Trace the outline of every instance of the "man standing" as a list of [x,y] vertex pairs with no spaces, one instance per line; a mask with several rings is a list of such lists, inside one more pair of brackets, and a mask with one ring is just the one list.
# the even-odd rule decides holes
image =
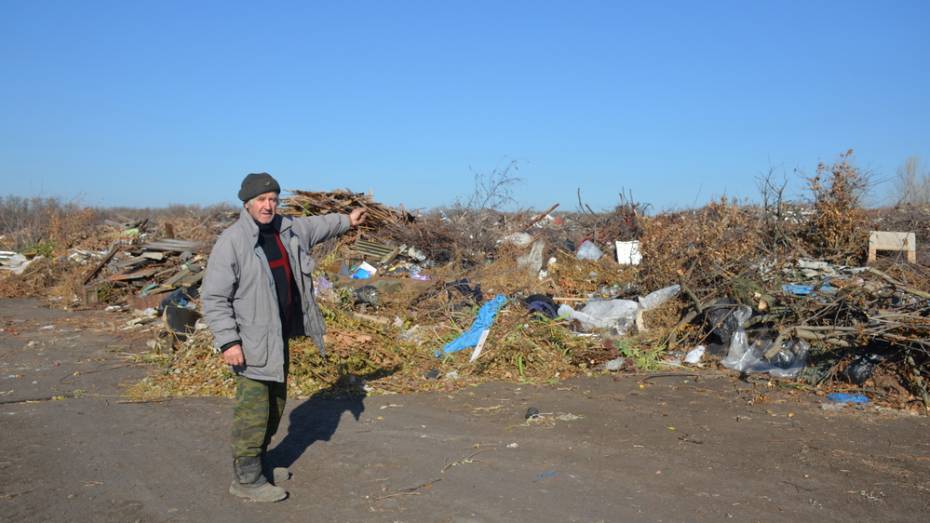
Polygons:
[[323,319],[313,296],[312,270],[315,265],[308,252],[312,246],[363,222],[366,215],[364,209],[355,209],[348,215],[336,214],[297,218],[282,217],[276,214],[281,186],[267,172],[246,175],[238,195],[244,206],[239,219],[220,235],[210,255],[201,291],[205,319],[214,335],[215,345],[236,375],[236,399],[232,428],[233,465],[235,477],[230,488],[231,494],[256,501],[274,502],[287,498],[286,490],[268,482],[262,472],[262,459],[282,417],[285,403],[289,360],[288,339],[295,336],[310,336],[323,351]]

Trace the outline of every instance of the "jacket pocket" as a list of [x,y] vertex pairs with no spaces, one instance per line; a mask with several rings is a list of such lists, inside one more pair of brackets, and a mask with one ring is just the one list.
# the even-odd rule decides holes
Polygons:
[[268,357],[268,326],[260,324],[256,325],[252,324],[242,324],[239,329],[239,333],[242,340],[243,350],[246,366],[255,367],[262,367],[266,365]]
[[315,262],[313,258],[308,254],[303,254],[300,258],[300,269],[303,274],[309,277],[312,273],[315,267]]

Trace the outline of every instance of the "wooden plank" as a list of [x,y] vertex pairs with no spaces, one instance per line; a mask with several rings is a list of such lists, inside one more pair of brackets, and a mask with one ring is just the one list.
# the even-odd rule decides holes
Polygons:
[[109,281],[127,281],[141,279],[150,277],[154,275],[158,272],[159,268],[148,268],[137,271],[128,273],[117,274],[109,277]]
[[193,252],[199,249],[204,245],[200,242],[171,239],[165,239],[163,240],[150,242],[143,245],[142,247],[144,250],[155,251],[171,251],[180,252],[189,251]]
[[83,285],[87,285],[113,257],[119,249],[120,243],[119,241],[114,241],[111,245],[107,253],[94,269],[84,278]]

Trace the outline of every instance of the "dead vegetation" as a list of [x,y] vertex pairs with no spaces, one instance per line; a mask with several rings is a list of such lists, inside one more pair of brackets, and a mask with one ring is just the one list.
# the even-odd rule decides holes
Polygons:
[[[576,212],[505,212],[480,205],[460,205],[415,214],[382,206],[366,195],[347,191],[327,193],[294,192],[287,201],[292,212],[320,214],[364,204],[375,218],[368,228],[334,241],[318,252],[317,288],[328,326],[327,355],[323,358],[309,340],[293,341],[290,390],[301,397],[319,391],[374,391],[445,390],[489,379],[546,382],[603,370],[608,361],[617,369],[646,371],[680,363],[686,352],[699,345],[708,346],[703,366],[730,358],[737,330],[743,333],[757,365],[771,369],[787,358],[794,365],[802,356],[794,352],[803,340],[803,370],[798,379],[820,391],[832,389],[864,391],[877,400],[904,407],[927,407],[927,374],[930,370],[930,298],[925,254],[915,266],[893,255],[864,270],[868,229],[916,231],[919,247],[930,241],[925,209],[913,206],[867,211],[860,204],[867,181],[853,163],[850,151],[831,165],[822,165],[809,181],[810,202],[784,202],[784,185],[769,177],[759,182],[764,194],[759,206],[722,198],[698,209],[652,214],[627,191],[610,212],[596,212],[584,203],[579,189]],[[149,357],[164,369],[133,388],[137,396],[230,394],[232,377],[211,350],[210,334],[202,329],[185,336],[158,327],[158,340]],[[119,240],[133,259],[143,257],[145,243],[167,237],[202,241],[206,247],[235,216],[235,211],[157,215],[140,228],[140,223],[99,223],[86,238],[102,250]],[[529,310],[527,299],[540,295],[577,308],[592,300],[632,299],[674,284],[681,285],[678,297],[642,314],[644,322],[622,335],[607,332],[579,333],[578,321]],[[61,256],[29,268],[22,276],[2,278],[0,288],[7,295],[34,295],[55,287],[59,304],[73,304],[94,262],[82,264]],[[97,279],[107,280],[96,292],[101,302],[127,305],[155,282],[166,293],[174,289],[164,281],[181,268],[204,260],[170,255],[150,266],[167,272],[140,281],[119,279],[126,261],[106,263]],[[499,293],[509,298],[490,329],[482,356],[471,363],[469,350],[437,357],[436,352],[468,329],[482,304]],[[613,241],[638,240],[643,261],[637,266],[616,263]],[[362,260],[377,266],[378,274],[369,280],[349,277]],[[605,252],[596,260],[579,259],[577,250],[587,240]],[[136,228],[140,237],[124,238],[126,230]]]

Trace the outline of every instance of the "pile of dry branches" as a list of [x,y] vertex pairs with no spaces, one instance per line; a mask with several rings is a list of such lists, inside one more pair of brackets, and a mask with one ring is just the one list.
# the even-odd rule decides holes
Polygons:
[[333,213],[347,214],[357,208],[365,208],[368,214],[366,221],[361,227],[365,230],[375,230],[390,224],[410,222],[414,217],[405,211],[392,209],[376,202],[370,195],[363,193],[354,193],[348,190],[337,190],[329,192],[315,192],[299,190],[290,190],[291,195],[283,198],[281,211],[283,215],[298,216],[312,216]]

